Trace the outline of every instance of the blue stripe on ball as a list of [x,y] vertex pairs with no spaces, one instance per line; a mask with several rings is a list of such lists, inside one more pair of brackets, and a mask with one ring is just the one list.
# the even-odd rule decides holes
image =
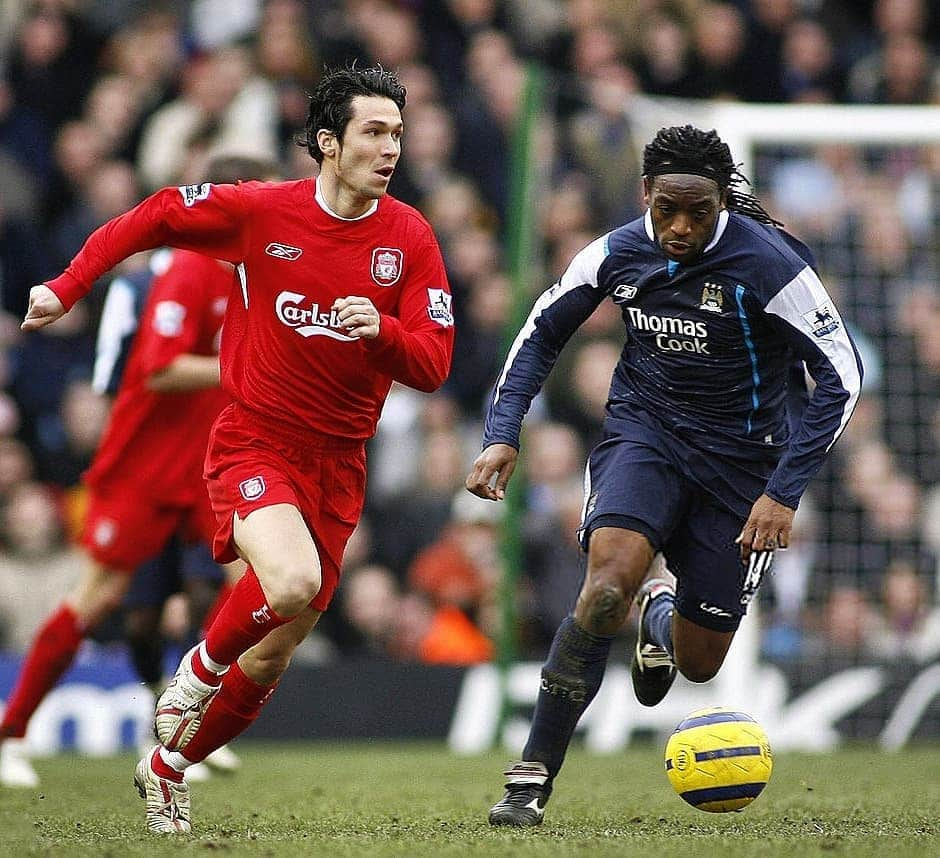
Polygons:
[[740,747],[722,748],[708,751],[696,752],[695,757],[696,761],[699,762],[722,758],[745,756],[759,756],[762,749],[758,746],[738,746]]
[[745,713],[737,712],[722,711],[687,719],[678,725],[675,732],[677,732],[698,727],[722,723],[737,722],[747,722],[756,723],[754,719]]
[[691,805],[696,806],[707,803],[748,798],[752,799],[757,797],[765,787],[765,783],[747,783],[738,785],[707,788],[687,791],[680,794],[683,799]]

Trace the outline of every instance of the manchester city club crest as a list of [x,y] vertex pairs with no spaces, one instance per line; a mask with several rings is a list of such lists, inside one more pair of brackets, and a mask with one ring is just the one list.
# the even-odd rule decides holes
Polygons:
[[706,282],[703,289],[699,309],[720,313],[723,309],[723,292],[721,286],[717,284]]
[[403,261],[403,253],[400,249],[379,247],[373,250],[372,257],[371,275],[374,281],[380,286],[387,287],[395,284],[401,276]]

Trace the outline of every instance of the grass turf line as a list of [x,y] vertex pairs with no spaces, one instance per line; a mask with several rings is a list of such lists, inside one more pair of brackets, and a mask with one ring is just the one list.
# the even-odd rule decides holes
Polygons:
[[477,757],[455,757],[440,745],[380,743],[258,743],[245,740],[237,746],[245,764],[239,774],[193,785],[193,836],[163,838],[145,832],[142,803],[132,786],[134,757],[95,759],[66,755],[35,761],[43,783],[39,790],[0,790],[0,856],[101,856],[119,858],[142,856],[293,856],[311,854],[331,858],[429,856],[533,858],[537,856],[673,856],[679,854],[707,854],[730,858],[750,856],[920,856],[940,854],[940,777],[940,745],[924,745],[893,755],[862,746],[823,755],[778,755],[770,785],[751,807],[739,814],[707,814],[686,806],[671,790],[663,772],[660,747],[642,747],[603,757],[574,748],[560,777],[542,828],[522,830],[492,829],[486,823],[487,809],[502,793],[501,771],[510,756],[499,752]]

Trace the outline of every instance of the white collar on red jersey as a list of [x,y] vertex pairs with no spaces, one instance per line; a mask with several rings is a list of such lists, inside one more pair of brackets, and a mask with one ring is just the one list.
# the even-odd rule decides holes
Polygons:
[[352,218],[342,217],[332,210],[322,194],[319,183],[319,177],[316,178],[316,185],[315,198],[320,207],[328,214],[337,219],[344,221],[358,221],[366,218],[372,215],[376,210],[378,206],[378,200],[374,200],[367,210],[362,215]]

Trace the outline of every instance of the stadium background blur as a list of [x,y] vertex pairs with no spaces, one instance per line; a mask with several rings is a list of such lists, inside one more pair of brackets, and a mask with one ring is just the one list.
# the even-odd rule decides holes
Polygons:
[[[440,239],[454,293],[458,330],[452,377],[437,395],[394,388],[371,449],[371,479],[365,517],[349,548],[336,605],[300,652],[306,662],[329,664],[347,657],[462,665],[492,660],[498,621],[500,507],[473,499],[461,487],[477,448],[485,401],[502,361],[514,298],[505,242],[511,202],[511,144],[528,69],[539,68],[546,84],[536,151],[543,182],[533,215],[537,230],[526,304],[564,270],[572,255],[593,237],[641,213],[638,136],[628,108],[634,95],[781,103],[940,105],[940,12],[926,0],[737,0],[306,0],[3,0],[0,17],[0,648],[21,653],[42,618],[77,574],[78,557],[70,546],[84,510],[80,476],[94,451],[108,405],[90,389],[97,318],[107,281],[57,325],[26,337],[17,330],[32,285],[61,271],[90,231],[160,186],[200,181],[205,160],[220,151],[276,157],[290,177],[308,176],[316,166],[292,138],[305,118],[306,97],[324,64],[377,61],[398,72],[408,91],[404,153],[390,192],[425,213]],[[803,659],[928,665],[940,655],[940,609],[936,598],[940,523],[940,295],[937,284],[940,145],[867,148],[829,143],[815,147],[762,147],[751,178],[770,211],[816,251],[822,274],[863,348],[867,372],[863,399],[851,424],[799,509],[795,541],[760,594],[762,658],[781,664]],[[583,462],[599,431],[609,378],[624,336],[619,312],[609,302],[576,334],[526,422],[521,574],[515,583],[519,656],[539,660],[577,590],[575,528],[580,515]],[[170,639],[183,631],[183,603],[173,601],[163,623]],[[88,646],[118,646],[113,624]],[[122,270],[146,264],[135,257]]]

